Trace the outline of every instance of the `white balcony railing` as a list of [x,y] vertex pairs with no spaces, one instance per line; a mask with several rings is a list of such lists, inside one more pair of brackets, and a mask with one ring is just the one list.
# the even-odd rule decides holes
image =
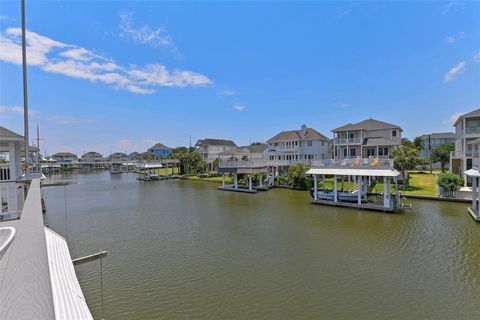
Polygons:
[[466,127],[465,133],[468,134],[480,134],[480,127]]
[[335,144],[358,144],[362,141],[361,140],[360,138],[335,138]]
[[266,160],[244,161],[222,161],[218,164],[220,168],[231,168],[254,167],[277,166],[287,166],[302,163],[311,167],[347,167],[370,168],[374,167],[383,168],[393,168],[393,159],[383,159],[376,157],[372,158],[358,158],[336,159],[314,160]]

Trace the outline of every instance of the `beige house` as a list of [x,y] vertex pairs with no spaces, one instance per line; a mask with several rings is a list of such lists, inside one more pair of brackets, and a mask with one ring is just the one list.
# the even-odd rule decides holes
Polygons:
[[333,143],[334,159],[345,159],[358,157],[365,158],[371,157],[388,158],[394,148],[401,144],[401,138],[402,130],[400,126],[380,121],[371,118],[355,124],[350,123],[332,130],[334,136]]
[[196,141],[198,142],[195,145],[197,151],[202,157],[202,159],[210,163],[216,159],[221,158],[222,154],[230,152],[238,146],[231,140],[217,139],[213,139],[207,138]]

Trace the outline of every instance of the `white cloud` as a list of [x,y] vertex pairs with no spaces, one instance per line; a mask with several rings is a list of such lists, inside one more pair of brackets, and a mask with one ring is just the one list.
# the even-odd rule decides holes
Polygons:
[[461,116],[467,112],[458,112],[449,117],[448,121],[447,122],[447,123],[454,124],[460,116]]
[[[39,119],[45,119],[54,122],[62,124],[90,123],[93,120],[88,119],[71,116],[54,114],[48,114],[42,113],[34,109],[29,108],[29,116],[33,116]],[[12,106],[0,105],[0,113],[9,113],[14,114],[18,116],[23,116],[24,108],[21,106]]]
[[462,61],[456,65],[449,70],[445,75],[444,78],[444,82],[448,82],[452,80],[466,67],[466,62],[464,61]]
[[465,33],[463,32],[459,32],[455,35],[450,35],[444,38],[444,41],[448,44],[452,44],[461,39],[462,39]]
[[480,51],[476,53],[473,58],[475,61],[480,61]]
[[[160,87],[194,87],[211,85],[212,81],[204,75],[188,70],[177,70],[169,71],[166,66],[156,63],[145,66],[121,66],[111,59],[84,48],[59,42],[27,30],[27,64],[36,66],[47,72],[60,74],[70,77],[87,80],[93,82],[100,82],[116,88],[139,94],[152,94]],[[21,65],[21,30],[17,28],[9,28],[4,32],[0,34],[0,61]]]
[[126,139],[122,140],[121,140],[115,143],[116,146],[125,148],[132,147],[133,145],[133,144],[130,140]]
[[443,6],[442,7],[442,12],[441,10],[442,15],[447,15],[452,11],[462,6],[461,5],[461,4],[457,2],[450,2]]
[[230,89],[227,89],[223,91],[222,94],[226,96],[233,96],[237,93],[235,91]]
[[[23,116],[24,111],[24,107],[20,106],[10,106],[0,105],[0,112],[4,113],[9,112],[14,113],[18,115],[22,115]],[[39,114],[39,112],[33,109],[29,108],[29,115],[32,116],[38,116]]]
[[0,21],[15,21],[15,19],[2,15],[0,15]]
[[241,104],[236,104],[233,106],[233,110],[234,109],[238,111],[241,112],[245,110],[245,106]]
[[164,26],[153,28],[147,25],[144,25],[140,27],[134,27],[133,14],[128,12],[118,14],[121,20],[119,25],[120,33],[119,32],[120,37],[126,38],[132,40],[134,43],[147,45],[156,48],[165,48],[169,50],[177,56],[181,56],[179,52],[174,43],[172,38],[167,31]]

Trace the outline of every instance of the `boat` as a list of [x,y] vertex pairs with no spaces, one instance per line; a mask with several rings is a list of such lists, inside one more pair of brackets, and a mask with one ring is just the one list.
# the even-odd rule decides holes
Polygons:
[[[337,197],[338,201],[349,202],[354,202],[354,203],[358,202],[358,190],[356,190],[352,192],[339,192],[337,193]],[[334,193],[332,192],[322,191],[318,191],[317,194],[317,199],[321,200],[325,200],[334,201]],[[361,198],[361,202],[366,202],[364,195],[362,194]],[[312,198],[314,198],[313,189],[311,189],[311,194]]]

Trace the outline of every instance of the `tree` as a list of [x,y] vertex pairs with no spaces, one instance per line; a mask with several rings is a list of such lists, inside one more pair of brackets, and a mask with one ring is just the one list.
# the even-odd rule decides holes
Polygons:
[[394,166],[397,170],[401,171],[403,178],[403,182],[405,186],[408,185],[407,170],[411,170],[415,168],[415,166],[419,163],[419,159],[417,149],[413,147],[409,147],[404,145],[401,145],[393,150],[392,155],[394,162]]
[[454,196],[455,191],[457,191],[459,187],[463,185],[465,180],[461,177],[457,175],[449,173],[443,173],[438,176],[437,184],[444,189],[448,196]]
[[301,163],[299,163],[289,167],[287,176],[287,180],[289,184],[293,187],[298,188],[303,190],[307,190],[309,187],[311,183],[311,178],[305,174],[308,169],[309,168],[307,166]]
[[248,161],[249,159],[247,155],[243,155],[242,157],[242,161]]
[[401,145],[406,147],[411,148],[415,146],[413,144],[412,141],[407,138],[402,138],[401,141]]
[[445,172],[445,166],[450,160],[450,154],[453,150],[454,152],[455,147],[453,143],[448,143],[450,144],[445,144],[439,145],[431,151],[431,160],[433,163],[440,162],[442,172]]
[[424,143],[421,137],[419,136],[418,136],[414,138],[413,142],[413,146],[419,151],[423,150],[424,146]]

